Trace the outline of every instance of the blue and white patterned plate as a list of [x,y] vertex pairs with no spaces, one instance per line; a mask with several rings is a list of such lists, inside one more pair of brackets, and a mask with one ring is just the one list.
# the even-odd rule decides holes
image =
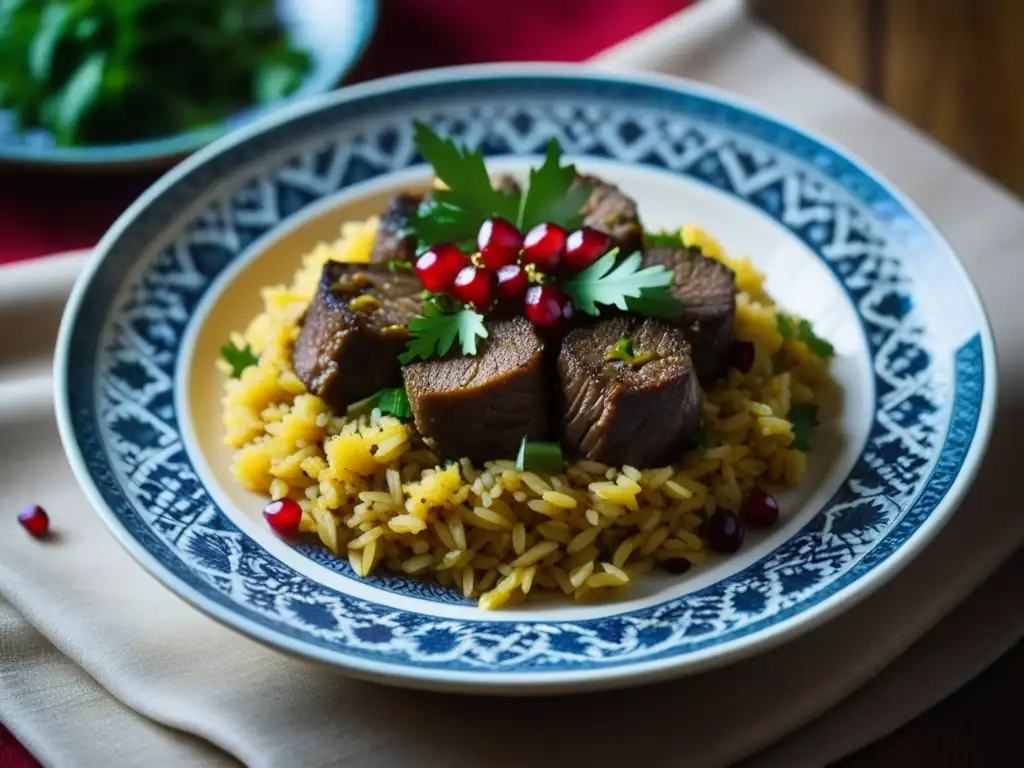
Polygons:
[[[466,68],[428,72],[363,85],[301,103],[232,134],[185,161],[147,192],[108,233],[69,302],[58,347],[57,411],[66,448],[81,484],[118,539],[157,578],[209,615],[274,647],[337,665],[358,676],[418,687],[496,692],[530,692],[608,687],[688,673],[763,650],[832,617],[889,579],[932,538],[963,498],[986,444],[994,410],[995,376],[992,338],[978,297],[949,246],[917,209],[861,163],[833,146],[730,96],[679,80],[599,74],[581,68],[540,66]],[[600,605],[541,603],[489,614],[441,589],[395,577],[356,580],[346,564],[274,538],[259,518],[260,501],[232,485],[218,423],[219,380],[212,364],[218,343],[259,309],[258,286],[287,278],[312,243],[336,234],[339,221],[377,211],[385,193],[429,176],[412,145],[411,121],[420,118],[484,150],[496,168],[522,169],[554,135],[579,167],[605,175],[636,196],[650,228],[698,222],[768,274],[768,288],[783,306],[808,317],[837,347],[834,392],[802,488],[784,496],[785,522],[771,533],[751,538],[741,552],[681,578],[651,575],[619,602]]]
[[222,123],[174,135],[117,144],[67,147],[57,146],[52,135],[43,129],[16,130],[10,113],[0,109],[0,161],[24,165],[105,170],[145,166],[168,167],[182,157],[235,129],[285,105],[334,88],[356,63],[370,39],[376,23],[377,0],[337,0],[327,3],[316,0],[275,0],[278,18],[292,41],[311,55],[312,67],[297,91],[280,102],[243,110],[226,118]]

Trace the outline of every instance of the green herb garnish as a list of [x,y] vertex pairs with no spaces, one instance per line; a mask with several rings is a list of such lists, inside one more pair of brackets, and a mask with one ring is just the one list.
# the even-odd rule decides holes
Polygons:
[[445,356],[458,340],[462,355],[475,355],[477,351],[477,338],[487,338],[488,332],[484,324],[484,316],[465,306],[452,313],[444,313],[433,303],[424,303],[424,315],[412,318],[407,326],[412,337],[405,350],[399,357],[399,361],[404,364],[409,363],[417,359],[427,359]]
[[686,310],[684,304],[663,288],[642,289],[639,297],[626,297],[626,304],[629,311],[640,315],[674,321],[680,319]]
[[410,402],[406,390],[400,387],[380,390],[377,394],[378,398],[376,406],[384,414],[392,415],[399,419],[406,420],[412,418],[412,411]]
[[248,344],[240,348],[235,345],[234,342],[229,341],[222,346],[220,350],[221,354],[224,359],[232,368],[232,377],[238,379],[246,368],[257,365],[259,361],[257,356]]
[[611,361],[618,360],[623,361],[632,357],[634,352],[632,339],[627,338],[620,338],[612,346],[606,356],[606,360]]
[[807,452],[811,451],[811,442],[815,429],[819,424],[818,417],[818,406],[812,403],[804,403],[791,406],[787,418],[793,425],[794,439],[790,447],[796,450]]
[[634,252],[617,264],[618,249],[613,249],[585,270],[565,281],[561,286],[570,296],[576,309],[590,315],[600,315],[598,304],[617,307],[622,310],[629,310],[628,299],[634,299],[634,311],[638,312],[655,302],[660,306],[668,306],[673,302],[680,303],[668,294],[667,289],[674,279],[673,273],[661,266],[652,266],[641,268],[641,255]]
[[414,266],[413,262],[405,260],[397,260],[394,259],[387,261],[386,265],[388,270],[392,272],[405,271],[414,272]]
[[784,340],[791,340],[795,338],[795,334],[790,319],[783,312],[776,312],[775,316],[776,328]]
[[88,0],[0,0],[0,109],[10,112],[17,130],[41,128],[51,133],[57,145],[109,144],[165,136],[211,126],[250,106],[278,101],[299,88],[312,63],[308,54],[293,47],[277,18],[273,0],[223,0],[214,3],[191,0],[105,0],[99,3]]
[[835,352],[834,347],[831,343],[815,334],[812,327],[811,323],[805,319],[800,319],[797,326],[798,339],[806,343],[812,353],[819,357],[828,358],[834,356]]
[[590,185],[579,183],[575,166],[561,164],[562,153],[556,141],[551,139],[543,164],[530,171],[528,187],[522,194],[511,194],[493,187],[480,150],[461,149],[454,141],[440,137],[423,123],[416,123],[415,146],[447,188],[435,190],[421,203],[408,229],[417,239],[420,248],[442,242],[453,242],[467,246],[466,250],[475,250],[476,237],[483,220],[495,216],[508,220],[524,232],[541,222],[554,222],[570,230],[580,225],[580,212],[590,195]]
[[685,248],[680,230],[674,231],[661,230],[657,232],[645,232],[643,236],[644,244],[646,248],[661,247]]
[[591,187],[586,184],[576,184],[577,172],[573,165],[561,166],[561,149],[553,138],[548,145],[545,160],[539,168],[530,171],[528,188],[523,196],[516,223],[519,230],[525,233],[538,224],[545,222],[553,222],[568,229],[576,229],[581,223],[580,211],[590,197]]
[[559,474],[563,468],[563,460],[561,448],[557,443],[530,441],[524,434],[516,460],[517,471],[539,471],[549,474]]
[[635,366],[641,366],[653,360],[659,359],[664,356],[654,351],[636,354],[634,348],[632,340],[626,338],[622,338],[617,341],[609,350],[606,356],[606,361],[620,361],[626,365]]

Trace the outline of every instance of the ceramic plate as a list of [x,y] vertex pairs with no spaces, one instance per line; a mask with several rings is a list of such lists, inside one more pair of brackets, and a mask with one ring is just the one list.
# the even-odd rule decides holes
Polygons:
[[276,0],[280,21],[293,42],[312,56],[312,67],[303,84],[294,94],[276,103],[243,111],[229,117],[220,125],[171,136],[113,145],[60,147],[54,145],[53,138],[43,130],[15,131],[9,115],[0,109],[0,162],[64,168],[112,169],[155,165],[164,167],[215,139],[278,108],[334,88],[355,64],[372,35],[376,21],[376,0],[342,0],[326,3],[315,0]]
[[[68,305],[58,349],[57,400],[63,439],[80,481],[117,538],[157,578],[212,617],[280,649],[337,665],[358,676],[411,686],[491,692],[548,692],[617,686],[697,671],[766,649],[842,611],[893,576],[934,536],[964,495],[986,444],[994,408],[995,378],[992,338],[979,299],[949,245],[915,207],[872,171],[840,149],[730,96],[679,80],[607,75],[573,67],[505,66],[441,70],[370,83],[303,102],[234,133],[188,159],[148,191],[109,231]],[[703,566],[683,578],[651,575],[615,603],[584,605],[553,601],[492,613],[426,582],[384,576],[363,580],[316,547],[292,546],[273,536],[259,515],[263,500],[234,486],[219,429],[220,376],[213,366],[219,344],[260,309],[259,286],[284,280],[313,243],[336,236],[341,221],[378,212],[389,193],[430,177],[412,145],[412,121],[418,119],[484,150],[495,169],[523,170],[555,136],[580,169],[604,175],[637,199],[648,229],[696,222],[720,237],[729,253],[750,255],[781,305],[809,319],[836,347],[837,394],[826,406],[805,483],[782,497],[785,520],[769,533],[750,537],[738,554]]]

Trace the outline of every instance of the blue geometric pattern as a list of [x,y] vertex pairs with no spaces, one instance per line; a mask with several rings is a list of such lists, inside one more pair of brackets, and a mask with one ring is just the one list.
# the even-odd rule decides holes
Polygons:
[[[338,659],[362,658],[404,667],[503,672],[590,670],[667,657],[681,657],[774,627],[853,584],[905,545],[935,510],[960,472],[977,429],[987,374],[982,353],[983,320],[951,360],[930,342],[915,304],[915,277],[901,256],[904,241],[935,238],[885,187],[847,158],[785,125],[715,98],[656,85],[583,77],[517,76],[421,85],[335,103],[235,144],[179,178],[132,222],[111,247],[83,297],[70,345],[66,389],[73,430],[91,477],[120,525],[168,572],[227,613]],[[858,460],[837,493],[799,532],[761,560],[705,589],[650,607],[592,620],[531,622],[483,614],[478,620],[444,620],[425,612],[397,609],[330,589],[282,564],[241,531],[217,508],[182,446],[172,393],[183,335],[197,305],[220,273],[252,242],[304,208],[344,188],[421,162],[412,145],[411,118],[421,119],[492,156],[536,154],[555,136],[570,155],[609,159],[665,170],[706,183],[768,214],[816,253],[842,286],[857,314],[873,361],[874,419]],[[203,204],[149,263],[135,264],[136,254],[212,186],[229,176],[226,192]],[[429,600],[460,600],[434,585],[381,577],[376,586]],[[930,269],[951,271],[951,265],[937,260]]]

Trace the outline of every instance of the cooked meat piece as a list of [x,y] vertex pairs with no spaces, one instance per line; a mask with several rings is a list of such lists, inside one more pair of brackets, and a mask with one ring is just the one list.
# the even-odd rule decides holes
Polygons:
[[293,369],[309,391],[325,400],[334,409],[340,409],[383,388],[401,385],[401,369],[397,358],[408,340],[407,322],[421,310],[420,294],[422,287],[415,275],[408,272],[392,272],[383,267],[341,263],[328,261],[323,268],[317,292],[307,312],[292,355]]
[[462,356],[416,362],[403,367],[405,385],[419,432],[439,453],[452,458],[467,457],[475,461],[514,457],[524,434],[530,439],[543,439],[548,433],[547,384],[544,368],[544,344],[526,319],[517,317],[488,323],[489,337],[480,341],[477,356]]
[[591,175],[579,175],[576,182],[590,184],[592,188],[590,198],[581,210],[585,225],[606,233],[613,237],[623,251],[627,253],[642,249],[643,230],[639,218],[636,202],[620,191],[617,187]]
[[[661,466],[679,458],[701,419],[701,392],[684,336],[680,329],[659,321],[631,316],[619,316],[569,332],[556,362],[562,395],[562,423],[563,445],[580,456],[615,466],[628,465],[643,468]],[[633,360],[608,360],[610,352],[621,338],[631,340]]]
[[706,382],[723,374],[727,368],[734,338],[734,322],[736,307],[736,293],[735,276],[731,269],[718,261],[704,257],[697,248],[679,248],[664,247],[649,249],[644,256],[644,265],[661,265],[673,271],[676,277],[670,292],[684,304],[684,314],[680,323],[693,349],[693,355],[700,381]]
[[399,193],[392,198],[387,208],[381,216],[379,228],[371,257],[372,262],[382,264],[392,260],[403,261],[412,261],[415,255],[415,237],[402,235],[409,224],[422,200],[422,196],[405,193]]

